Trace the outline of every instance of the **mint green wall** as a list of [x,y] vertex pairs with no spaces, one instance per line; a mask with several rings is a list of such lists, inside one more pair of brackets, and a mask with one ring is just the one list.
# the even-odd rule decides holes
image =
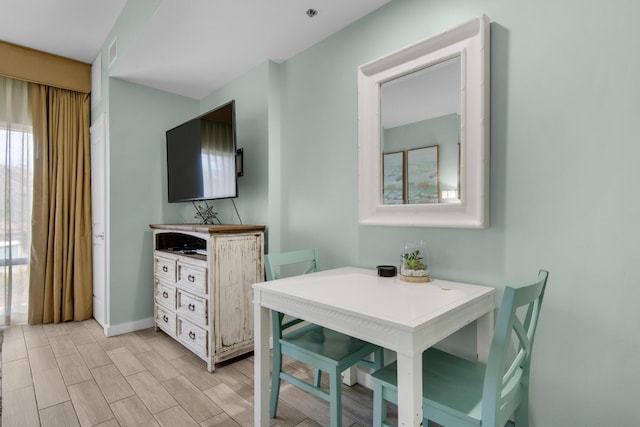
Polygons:
[[[531,391],[532,423],[533,427],[631,425],[637,424],[634,408],[640,376],[633,362],[637,359],[640,287],[637,273],[640,206],[629,187],[640,180],[640,170],[635,164],[640,148],[635,140],[639,93],[640,58],[633,54],[640,29],[633,20],[640,12],[640,4],[632,0],[598,1],[406,0],[393,2],[280,65],[267,62],[199,102],[113,80],[109,95],[110,130],[112,189],[112,244],[130,244],[122,255],[112,246],[111,281],[112,314],[120,323],[149,317],[151,298],[145,299],[151,283],[150,240],[146,224],[158,221],[192,220],[192,212],[165,204],[163,170],[156,164],[164,155],[157,139],[166,129],[233,97],[239,104],[239,146],[244,146],[255,170],[240,180],[241,197],[237,201],[245,222],[267,222],[272,248],[318,247],[323,269],[348,264],[368,267],[397,261],[402,239],[424,238],[429,244],[429,262],[435,277],[497,286],[500,299],[504,285],[531,279],[541,267],[552,272],[534,351]],[[357,218],[357,66],[483,13],[491,17],[491,227],[486,230],[443,229],[359,226]],[[162,121],[133,115],[142,104],[167,113]],[[152,176],[135,181],[142,172]]]
[[[200,112],[203,113],[232,100],[235,100],[235,106],[237,130],[237,148],[244,148],[244,176],[238,178],[238,198],[234,199],[239,214],[244,224],[265,224],[268,218],[268,143],[269,139],[268,118],[268,94],[270,65],[265,62],[221,89],[204,98],[200,103]],[[239,220],[230,198],[212,202],[220,219],[224,223],[238,224]],[[184,212],[184,220],[193,222],[193,208],[190,204]]]
[[193,99],[174,95],[116,79],[111,79],[110,84],[109,199],[110,313],[109,322],[111,326],[153,317],[153,299],[152,234],[149,224],[159,223],[184,222],[176,205],[167,203],[165,131],[197,115],[199,103]]
[[[640,181],[640,170],[635,163],[640,154],[635,125],[638,115],[640,60],[634,53],[640,30],[634,21],[640,12],[640,3],[629,1],[581,1],[405,0],[392,3],[283,64],[282,117],[282,245],[285,249],[310,246],[319,247],[323,268],[351,264],[367,267],[396,262],[402,239],[424,238],[428,243],[433,276],[497,286],[501,298],[503,285],[531,279],[540,267],[550,270],[551,275],[535,348],[532,372],[532,425],[541,427],[576,426],[637,425],[636,400],[640,372],[634,365],[640,345],[638,339],[640,284],[637,273],[640,206],[629,187]],[[356,67],[403,46],[483,14],[492,18],[491,139],[491,227],[486,230],[468,230],[358,226]]]

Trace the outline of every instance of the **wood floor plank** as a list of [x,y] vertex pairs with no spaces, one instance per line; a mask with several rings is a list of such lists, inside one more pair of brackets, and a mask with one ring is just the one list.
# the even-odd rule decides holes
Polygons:
[[219,407],[183,376],[179,376],[163,382],[164,387],[197,422],[202,422],[224,411]]
[[[302,422],[298,424],[296,424],[296,427],[322,427],[322,425],[313,420],[309,418],[307,418]],[[280,426],[280,424],[275,424],[275,426]]]
[[170,360],[170,363],[186,378],[200,390],[205,390],[220,384],[221,382],[214,373],[212,374],[206,371],[205,366],[207,365],[198,363],[198,365],[192,363],[192,358],[188,356],[183,357]]
[[79,329],[85,329],[84,326],[83,322],[79,321],[69,321],[67,322],[63,322],[62,324],[65,329],[67,333],[72,333],[70,332]]
[[180,406],[175,406],[159,413],[155,414],[155,418],[162,427],[173,427],[177,426],[184,427],[200,427],[200,425],[193,420],[185,410]]
[[105,351],[113,350],[124,346],[124,345],[117,336],[111,337],[107,337],[103,335],[99,336],[93,335],[96,341],[102,348]]
[[201,423],[201,427],[239,427],[240,425],[228,415],[226,413],[222,413],[214,417]]
[[34,371],[33,376],[33,382],[37,401],[38,409],[43,409],[69,400],[70,398],[61,373],[59,368],[57,368],[35,373]]
[[232,364],[233,367],[244,375],[249,379],[253,380],[254,376],[254,362],[253,357],[249,357],[240,359]]
[[224,383],[204,391],[204,393],[228,415],[232,418],[239,424],[244,427],[251,427],[253,424],[253,405],[236,393],[226,384]]
[[107,354],[111,359],[115,365],[125,377],[145,370],[145,368],[135,356],[128,348],[124,347],[120,347],[112,350],[107,351]]
[[24,358],[8,362],[2,363],[2,393],[26,387],[33,385],[31,371],[28,358]]
[[250,379],[241,372],[235,368],[233,364],[231,364],[216,368],[214,373],[216,377],[224,383],[228,385],[236,385],[244,382]]
[[94,426],[92,427],[120,427],[120,425],[116,419],[114,417],[113,419],[106,421],[102,423],[97,424]]
[[133,396],[118,401],[111,404],[111,408],[116,417],[117,420],[121,427],[157,426],[160,426],[155,419],[142,402],[138,396]]
[[36,402],[34,389],[31,385],[20,389],[12,390],[2,394],[2,401],[3,405],[2,416],[2,427],[14,427],[35,426],[39,425],[39,414]]
[[151,327],[146,329],[135,331],[135,332],[139,337],[145,340],[163,335],[165,335],[164,333],[159,331],[160,330],[156,331],[154,327]]
[[129,383],[114,364],[110,364],[92,369],[90,370],[97,384],[108,403],[111,403],[124,398],[132,396],[135,394]]
[[114,418],[112,411],[94,380],[84,382],[72,385],[68,387],[69,393],[81,426],[93,426],[100,423]]
[[141,337],[134,332],[133,332],[117,336],[120,340],[133,354],[137,354],[147,352],[153,349],[141,338]]
[[50,336],[49,339],[50,344],[56,358],[58,358],[78,353],[77,348],[73,342],[71,336],[68,334],[61,334],[63,335]]
[[304,422],[305,420],[309,420],[306,414],[288,404],[287,402],[280,400],[278,404],[277,417],[271,421],[275,421],[275,425],[279,427],[290,427],[297,426]]
[[20,337],[24,337],[23,326],[21,325],[17,325],[9,328],[5,328],[3,334],[3,340],[6,341],[10,341],[13,339],[19,338]]
[[174,340],[162,332],[160,336],[146,340],[146,343],[159,353],[163,355],[163,357],[170,361],[174,359],[182,357],[188,354],[191,355],[192,353]]
[[144,371],[130,376],[126,378],[130,385],[137,395],[153,415],[177,405],[179,404],[148,371]]
[[137,354],[137,358],[156,379],[161,382],[171,378],[179,376],[180,372],[168,361],[160,354],[153,350],[143,353]]
[[77,327],[70,330],[68,334],[71,338],[72,342],[77,346],[83,344],[91,343],[95,343],[97,339],[95,339],[87,328],[83,326]]
[[247,401],[252,402],[254,401],[254,381],[250,380],[245,381],[245,382],[231,386],[230,387],[231,389]]
[[30,363],[32,373],[36,373],[49,370],[54,369],[58,367],[54,354],[51,347],[48,345],[40,347],[33,348],[28,350],[28,355]]
[[89,369],[110,364],[112,364],[111,360],[107,354],[100,345],[96,342],[90,343],[78,345],[77,347],[80,354]]
[[69,401],[47,408],[40,410],[40,421],[42,427],[73,427],[80,426],[75,411],[71,402]]
[[62,335],[66,335],[67,331],[63,323],[45,323],[47,324],[43,324],[43,328],[46,334],[49,338]]
[[[328,402],[289,384],[282,382],[280,394],[280,402],[285,401],[291,406],[299,410],[315,421],[323,425],[330,425],[330,412]],[[342,418],[342,424],[348,426],[354,423],[345,416],[345,411],[343,411]]]
[[42,346],[50,344],[48,338],[44,330],[43,325],[40,324],[36,325],[24,325],[23,328],[26,345],[28,350],[29,349]]
[[[20,349],[12,353],[17,356],[26,349],[25,357],[9,360],[3,366],[3,426],[67,426],[118,427],[122,425],[144,424],[168,426],[235,427],[253,424],[253,356],[242,358],[217,366],[213,374],[206,371],[206,363],[162,332],[157,332],[152,328],[118,337],[106,337],[102,327],[94,320],[81,322],[67,322],[62,325],[32,325],[5,329],[5,350],[15,342]],[[277,418],[271,421],[273,427],[315,427],[329,425],[328,403],[283,382]],[[356,385],[343,388],[343,425],[353,427],[370,426],[372,414],[372,390]],[[308,366],[287,358],[284,368],[310,380],[314,371]],[[388,404],[391,420],[397,419],[397,407]]]
[[97,337],[103,337],[105,336],[104,329],[95,319],[91,318],[84,321],[82,321],[83,326],[90,332],[92,336]]
[[8,336],[3,337],[2,356],[2,361],[3,363],[19,359],[27,358],[27,349],[24,336],[21,328],[19,333],[15,333]]
[[58,363],[63,379],[66,385],[70,385],[89,380],[93,378],[91,373],[85,363],[80,354],[78,353],[56,359]]

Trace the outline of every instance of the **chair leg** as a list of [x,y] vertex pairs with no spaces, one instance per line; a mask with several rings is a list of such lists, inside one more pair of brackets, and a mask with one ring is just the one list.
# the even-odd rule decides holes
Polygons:
[[279,395],[281,379],[280,378],[280,374],[282,370],[282,354],[274,347],[272,354],[273,361],[272,364],[271,390],[270,395],[270,414],[271,418],[275,418],[277,410]]
[[384,419],[386,421],[386,404],[383,397],[382,387],[380,384],[374,383],[373,404],[373,427],[382,427]]
[[318,388],[320,388],[322,373],[323,372],[319,369],[315,369],[314,378],[314,385]]
[[380,369],[384,367],[384,349],[382,348],[378,348],[374,353],[374,369],[376,370]]
[[330,397],[329,401],[330,409],[330,419],[331,427],[342,427],[342,416],[341,387],[341,373],[335,371],[330,373],[330,385],[329,383],[330,391]]
[[516,409],[514,415],[514,425],[517,427],[529,427],[529,411],[528,392],[525,390],[523,393],[522,399],[520,405]]

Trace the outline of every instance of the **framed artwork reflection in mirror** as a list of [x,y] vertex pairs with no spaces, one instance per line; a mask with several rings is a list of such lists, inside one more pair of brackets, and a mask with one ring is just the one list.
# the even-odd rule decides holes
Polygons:
[[404,151],[399,152],[383,153],[383,204],[403,204],[406,198],[405,193],[405,187],[404,183],[405,179],[405,160]]
[[412,204],[426,204],[439,203],[440,199],[439,182],[439,145],[427,147],[407,150],[407,203]]

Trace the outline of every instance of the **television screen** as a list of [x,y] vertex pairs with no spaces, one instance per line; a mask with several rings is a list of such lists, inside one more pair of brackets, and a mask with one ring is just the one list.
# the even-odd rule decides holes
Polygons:
[[236,142],[235,117],[235,103],[232,101],[166,132],[167,150],[168,198],[169,203],[237,197]]

